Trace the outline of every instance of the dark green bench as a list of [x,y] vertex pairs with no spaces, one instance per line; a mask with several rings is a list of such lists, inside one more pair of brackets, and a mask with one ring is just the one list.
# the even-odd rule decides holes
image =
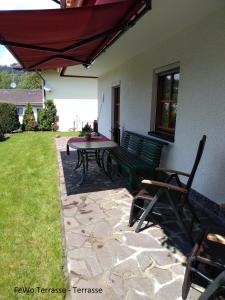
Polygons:
[[122,137],[121,141],[121,145],[111,154],[112,159],[115,161],[120,171],[125,171],[129,176],[129,188],[135,189],[142,178],[146,177],[150,179],[155,179],[155,168],[159,166],[160,162],[162,147],[168,144],[167,143],[132,132],[128,131],[124,131]]

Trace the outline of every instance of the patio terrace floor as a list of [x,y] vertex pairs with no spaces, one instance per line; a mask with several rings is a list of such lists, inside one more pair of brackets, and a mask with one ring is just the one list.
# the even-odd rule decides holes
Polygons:
[[[132,197],[124,184],[124,180],[119,177],[117,182],[112,183],[96,165],[91,163],[86,183],[82,187],[75,186],[80,176],[80,170],[73,171],[77,154],[73,150],[68,157],[66,153],[66,146],[67,138],[57,138],[56,143],[58,158],[60,185],[60,195],[62,211],[62,228],[64,239],[65,262],[69,281],[70,291],[67,296],[68,299],[99,299],[115,300],[119,299],[134,300],[152,299],[157,300],[172,300],[181,299],[181,291],[185,267],[186,256],[190,249],[183,234],[176,225],[172,216],[167,216],[160,226],[153,226],[139,233],[134,232],[135,227],[129,228],[128,223]],[[88,288],[100,288],[104,291],[100,294],[78,293],[71,287]],[[194,300],[198,298],[200,294],[196,289],[191,289],[188,299]]]

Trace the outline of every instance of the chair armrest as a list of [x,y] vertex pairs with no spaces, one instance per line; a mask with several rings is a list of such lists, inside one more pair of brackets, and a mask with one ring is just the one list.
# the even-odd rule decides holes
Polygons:
[[175,185],[170,184],[157,181],[149,180],[142,180],[142,183],[145,184],[156,186],[166,189],[176,191],[183,193],[187,193],[187,190],[185,188],[179,187]]
[[220,204],[220,208],[223,209],[225,209],[225,203],[221,203],[223,204]]
[[184,176],[188,177],[191,175],[188,173],[184,172],[171,169],[163,168],[157,167],[159,168],[154,169],[157,171],[169,173],[173,173]]
[[210,233],[207,235],[207,239],[210,241],[218,243],[225,245],[225,236],[224,236],[217,234]]

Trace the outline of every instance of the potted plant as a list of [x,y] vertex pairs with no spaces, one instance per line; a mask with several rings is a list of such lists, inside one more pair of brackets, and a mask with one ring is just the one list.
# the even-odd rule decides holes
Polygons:
[[90,139],[92,134],[92,130],[93,132],[91,125],[90,126],[87,122],[84,127],[82,129],[82,134],[86,137],[84,138]]

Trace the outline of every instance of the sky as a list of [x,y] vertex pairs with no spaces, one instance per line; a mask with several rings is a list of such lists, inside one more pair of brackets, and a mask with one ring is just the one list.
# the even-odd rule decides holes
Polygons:
[[[0,0],[0,10],[15,10],[44,9],[59,8],[58,4],[51,0]],[[5,47],[0,45],[0,65],[9,65],[13,63],[18,62],[15,59]]]

